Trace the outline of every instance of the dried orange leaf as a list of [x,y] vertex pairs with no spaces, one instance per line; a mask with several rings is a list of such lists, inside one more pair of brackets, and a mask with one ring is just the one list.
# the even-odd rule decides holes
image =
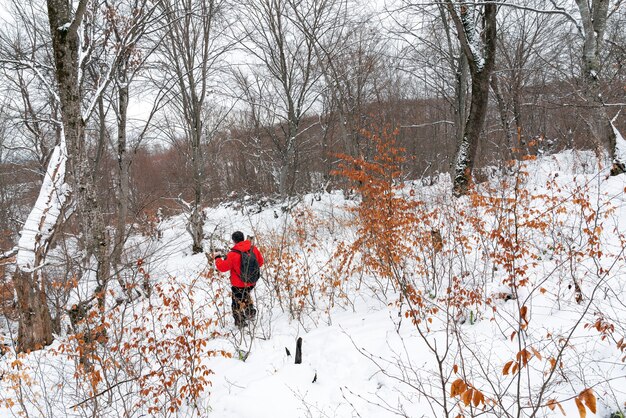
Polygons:
[[479,391],[475,389],[474,391],[473,398],[473,403],[475,407],[479,407],[477,406],[481,403],[485,404],[484,395]]
[[462,379],[458,379],[452,383],[451,388],[451,392],[450,397],[454,397],[461,394],[462,393],[467,389],[467,385],[465,383]]
[[596,412],[596,398],[591,388],[588,388],[581,392],[579,396],[584,402],[591,412],[595,414]]
[[550,401],[549,399],[546,405],[550,410],[554,411],[557,406],[558,406],[560,410],[563,415],[567,415],[566,414],[562,406],[559,402],[554,399],[551,399]]
[[473,391],[474,390],[470,388],[464,392],[461,398],[466,407],[467,406],[468,406],[472,400]]
[[528,322],[527,318],[526,317],[528,310],[527,306],[525,305],[520,308],[520,315],[522,319],[526,322]]
[[525,349],[523,349],[523,350],[517,353],[516,358],[521,365],[523,366],[527,365],[531,355],[529,351]]
[[507,362],[504,367],[502,373],[504,375],[508,375],[511,367],[513,365],[514,361],[510,360],[512,361]]
[[453,371],[456,375],[458,372],[458,365],[454,364],[453,367]]
[[534,355],[541,361],[542,359],[542,357],[540,353],[533,347],[531,347],[532,350]]
[[576,396],[575,401],[576,405],[578,409],[580,416],[580,418],[586,418],[586,410],[581,400],[577,397]]
[[551,364],[551,368],[554,369],[556,366],[556,359],[552,358],[549,359],[549,360]]

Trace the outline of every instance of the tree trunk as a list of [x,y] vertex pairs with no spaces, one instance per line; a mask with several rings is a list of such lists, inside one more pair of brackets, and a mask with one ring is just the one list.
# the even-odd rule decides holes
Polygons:
[[456,75],[455,90],[456,107],[455,109],[455,127],[457,143],[461,143],[463,136],[467,119],[466,108],[467,92],[466,88],[468,77],[468,68],[467,57],[462,52],[458,60]]
[[279,176],[279,194],[284,197],[293,195],[295,183],[296,137],[298,131],[299,119],[294,110],[289,110],[289,120],[288,137],[285,143],[285,149],[281,160],[281,164]]
[[[103,154],[102,150],[105,145],[105,136],[100,137],[99,149],[93,162],[86,154],[85,137],[85,117],[82,113],[82,81],[80,75],[84,73],[79,57],[81,48],[78,33],[82,20],[87,8],[88,0],[81,0],[74,11],[72,2],[62,0],[47,0],[48,17],[50,28],[55,66],[55,73],[59,95],[61,118],[67,146],[67,164],[66,179],[74,194],[76,211],[85,249],[85,260],[87,264],[93,255],[97,260],[96,275],[97,286],[96,296],[100,310],[104,311],[104,299],[110,274],[110,266],[109,245],[104,218],[98,199],[96,183],[98,165]],[[101,118],[104,111],[101,105]]]
[[203,155],[202,140],[201,104],[195,100],[195,95],[191,94],[194,99],[194,105],[192,141],[192,160],[193,178],[194,200],[192,204],[192,211],[190,217],[189,229],[193,239],[192,250],[193,254],[197,254],[203,252],[204,226],[204,218],[202,209],[203,201],[204,160]]
[[586,0],[576,0],[580,15],[585,38],[583,43],[582,60],[582,76],[585,88],[584,95],[591,109],[587,122],[596,146],[599,150],[602,146],[607,148],[612,166],[610,175],[616,175],[626,172],[626,161],[620,161],[616,151],[616,137],[613,129],[602,98],[600,84],[600,77],[602,69],[601,59],[604,46],[604,36],[606,28],[609,10],[609,0],[594,0],[590,3]]
[[513,138],[511,129],[511,125],[509,121],[509,110],[507,105],[501,93],[499,86],[499,81],[497,75],[493,73],[490,84],[495,97],[499,113],[500,120],[503,130],[505,134],[506,142],[506,146],[509,151],[509,158],[513,159],[515,154],[514,150]]
[[17,352],[23,352],[40,349],[44,346],[48,345],[53,342],[52,331],[52,321],[46,298],[45,287],[41,276],[40,271],[28,272],[22,271],[18,268],[14,274],[13,279],[18,302],[18,311],[19,315],[18,324],[18,331]]
[[16,257],[17,267],[13,280],[16,291],[19,315],[18,327],[18,352],[38,349],[52,342],[52,328],[51,317],[46,298],[42,267],[44,266],[47,254],[53,242],[57,231],[64,218],[64,212],[68,198],[68,192],[64,182],[66,177],[66,152],[65,143],[62,137],[60,142],[55,148],[48,164],[39,195],[22,229]]
[[[112,252],[112,262],[116,269],[120,269],[121,263],[121,257],[126,237],[126,226],[130,193],[129,178],[129,168],[126,132],[129,89],[123,69],[119,77],[118,88],[118,101],[117,124],[118,131],[117,138],[117,152],[118,174],[117,185],[118,191],[116,232],[114,246]],[[117,272],[118,280],[121,284],[122,280]]]
[[48,0],[48,15],[51,33],[62,120],[68,152],[67,181],[74,193],[77,213],[83,236],[87,258],[94,254],[98,263],[96,277],[99,285],[103,286],[108,279],[110,271],[108,248],[108,243],[103,215],[99,206],[95,184],[96,170],[85,153],[85,122],[81,111],[82,98],[80,74],[79,52],[80,48],[78,30],[87,6],[88,0],[81,0],[74,13],[71,3],[61,0]]
[[470,110],[462,138],[458,146],[453,171],[453,195],[458,196],[467,194],[471,184],[471,178],[478,144],[486,116],[489,93],[489,82],[495,62],[496,44],[496,25],[497,5],[491,0],[484,3],[482,46],[477,38],[473,17],[474,11],[471,6],[461,5],[460,10],[461,16],[457,14],[453,1],[447,0],[448,9],[455,24],[462,49],[467,58],[472,81]]
[[294,180],[292,175],[293,169],[293,165],[295,157],[295,150],[292,144],[293,140],[289,140],[283,158],[281,158],[281,164],[279,176],[279,194],[284,197],[286,197],[292,194]]
[[487,111],[489,88],[489,76],[485,71],[477,74],[473,75],[472,80],[471,99],[470,110],[463,137],[457,151],[454,169],[454,182],[453,191],[455,196],[460,196],[468,193],[471,182],[472,173],[474,166],[476,153],[479,141]]

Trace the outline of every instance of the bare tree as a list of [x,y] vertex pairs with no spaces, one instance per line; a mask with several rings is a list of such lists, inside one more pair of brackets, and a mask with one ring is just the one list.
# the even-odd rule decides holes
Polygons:
[[[244,98],[251,106],[256,123],[271,140],[278,155],[277,180],[278,190],[282,197],[293,194],[295,186],[295,175],[297,170],[298,136],[302,129],[301,124],[306,113],[315,102],[317,95],[313,88],[320,76],[316,66],[316,57],[314,47],[315,36],[308,36],[293,22],[296,18],[295,7],[301,7],[300,11],[315,13],[314,9],[303,7],[301,3],[292,4],[287,0],[246,0],[242,6],[242,29],[245,36],[241,46],[258,61],[250,64],[246,71],[240,70],[237,75]],[[316,18],[313,13],[306,18]]]
[[[468,60],[456,38],[454,24],[448,17],[448,12],[444,3],[418,5],[409,1],[404,1],[402,9],[389,11],[398,28],[391,30],[393,34],[401,40],[401,64],[399,71],[407,72],[423,86],[419,90],[423,96],[445,100],[452,114],[450,119],[441,118],[430,123],[444,126],[453,126],[455,143],[460,144],[463,139],[468,114],[469,76]],[[430,146],[437,150],[437,155],[441,155],[441,146],[447,138],[445,129]],[[416,125],[420,128],[428,127],[429,122]]]
[[327,111],[336,113],[341,143],[348,154],[356,156],[363,152],[362,129],[366,128],[367,106],[377,100],[377,96],[380,92],[377,85],[384,77],[382,67],[388,63],[386,49],[388,45],[384,41],[379,30],[367,21],[373,17],[358,9],[358,5],[350,0],[331,0],[300,2],[289,0],[294,14],[294,20],[300,29],[311,42],[324,83],[322,94],[327,96],[330,103]]
[[55,122],[58,118],[58,103],[50,89],[53,77],[52,59],[50,48],[46,45],[49,35],[45,20],[44,7],[40,4],[30,1],[21,2],[13,0],[8,5],[12,18],[0,30],[0,67],[3,79],[3,92],[6,98],[4,110],[12,117],[13,138],[5,144],[6,148],[38,162],[38,172],[43,176],[54,147],[60,140],[60,130]]
[[[148,0],[105,0],[105,30],[110,32],[111,41],[118,50],[118,58],[115,63],[113,76],[114,81],[113,90],[116,100],[112,100],[116,118],[117,131],[115,153],[117,159],[116,194],[116,221],[114,242],[111,251],[111,262],[120,283],[124,287],[123,279],[119,276],[123,249],[129,232],[127,226],[130,201],[130,168],[134,152],[140,147],[145,134],[149,127],[156,110],[161,106],[162,93],[157,93],[152,109],[133,143],[128,139],[128,108],[130,97],[131,85],[145,67],[146,62],[160,43],[143,42],[149,33],[161,27],[158,23],[161,16],[158,12],[160,2],[148,2]],[[106,127],[100,126],[100,135],[104,133]]]
[[189,146],[190,154],[190,168],[192,175],[192,200],[190,204],[185,204],[189,211],[188,231],[193,239],[192,248],[193,253],[203,252],[203,229],[204,221],[202,207],[204,199],[205,168],[205,144],[209,131],[203,121],[212,87],[211,83],[219,71],[223,55],[231,48],[231,44],[224,35],[227,28],[224,15],[226,4],[223,0],[178,0],[162,4],[167,25],[164,29],[166,38],[160,55],[163,60],[161,70],[172,82],[170,100],[174,113],[169,119],[182,121],[174,127],[174,136],[183,134]]
[[[530,130],[530,126],[525,126],[528,118],[524,118],[526,112],[532,111],[523,105],[528,87],[540,81],[541,67],[545,64],[536,58],[538,52],[548,50],[549,44],[554,40],[553,26],[565,23],[562,16],[537,13],[531,10],[515,8],[503,8],[500,17],[500,29],[498,39],[498,56],[502,59],[497,63],[491,78],[491,83],[492,92],[496,100],[500,122],[506,138],[506,147],[510,150],[523,145],[525,141],[524,129]],[[530,135],[537,135],[539,132],[530,132]],[[532,7],[533,1],[527,3]]]

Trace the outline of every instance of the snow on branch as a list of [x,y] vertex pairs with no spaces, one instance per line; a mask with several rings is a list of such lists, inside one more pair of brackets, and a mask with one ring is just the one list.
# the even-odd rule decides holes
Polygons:
[[54,233],[69,193],[69,188],[65,181],[67,154],[64,133],[60,144],[56,146],[53,152],[45,174],[38,198],[23,227],[17,248],[17,266],[24,271],[32,271],[38,268],[36,254],[43,249],[44,251]]

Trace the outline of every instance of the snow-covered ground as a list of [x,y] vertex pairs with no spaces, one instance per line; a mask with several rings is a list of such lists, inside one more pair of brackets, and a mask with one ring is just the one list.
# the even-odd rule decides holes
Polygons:
[[[425,310],[437,307],[416,326],[407,315],[410,306],[393,283],[358,260],[373,256],[367,247],[357,254],[352,269],[344,273],[340,246],[352,244],[359,236],[350,208],[358,204],[339,193],[305,196],[298,203],[258,205],[224,205],[206,210],[207,247],[224,248],[234,229],[254,236],[267,261],[263,279],[257,286],[254,297],[259,311],[255,325],[237,331],[231,323],[228,276],[216,274],[204,254],[190,255],[191,242],[181,216],[168,219],[158,226],[162,237],[136,237],[128,243],[134,258],[141,259],[136,271],[154,286],[160,282],[169,296],[180,286],[190,296],[183,305],[193,311],[196,320],[214,318],[200,336],[209,343],[200,350],[224,350],[226,355],[201,356],[204,365],[213,372],[196,405],[184,401],[177,412],[153,412],[145,405],[133,408],[145,393],[138,393],[136,370],[157,370],[152,366],[130,370],[121,364],[107,370],[94,390],[83,383],[72,353],[58,353],[67,337],[59,337],[52,347],[18,360],[8,352],[0,362],[3,405],[0,416],[17,416],[24,407],[31,416],[206,416],[219,418],[258,417],[431,417],[454,416],[561,416],[560,406],[568,416],[579,416],[575,398],[590,387],[597,401],[597,417],[606,417],[626,407],[626,364],[620,339],[626,335],[624,239],[626,232],[625,176],[607,177],[607,171],[598,169],[592,154],[566,152],[528,162],[527,173],[517,187],[502,185],[500,176],[479,187],[480,205],[468,198],[453,199],[445,180],[429,187],[408,183],[404,191],[425,203],[420,210],[433,214],[424,230],[440,229],[444,247],[421,258],[413,254],[409,243],[401,274],[420,290]],[[122,310],[116,306],[108,343],[110,348],[113,334],[132,341],[133,329],[143,319],[170,306],[154,290],[149,298],[144,295]],[[526,279],[511,300],[504,261],[498,259],[504,242],[513,242],[511,251],[519,251],[518,279]],[[459,396],[451,397],[451,384],[460,379],[486,399],[465,405]],[[512,231],[502,226],[517,216],[518,242],[492,232]],[[506,363],[522,359],[522,372],[503,374]],[[302,337],[302,364],[294,364],[297,338]],[[460,307],[446,303],[457,291],[464,295]],[[519,208],[510,202],[513,192],[521,195]],[[419,230],[402,233],[397,240],[419,235]],[[170,334],[186,328],[184,322],[175,323]],[[26,385],[30,388],[20,398],[16,388]],[[545,228],[534,220],[553,220]],[[582,403],[588,416],[594,416],[589,405]],[[99,399],[95,415],[93,393]],[[172,368],[183,363],[171,358]],[[162,317],[150,324],[168,323]],[[109,358],[119,360],[114,349]]]

